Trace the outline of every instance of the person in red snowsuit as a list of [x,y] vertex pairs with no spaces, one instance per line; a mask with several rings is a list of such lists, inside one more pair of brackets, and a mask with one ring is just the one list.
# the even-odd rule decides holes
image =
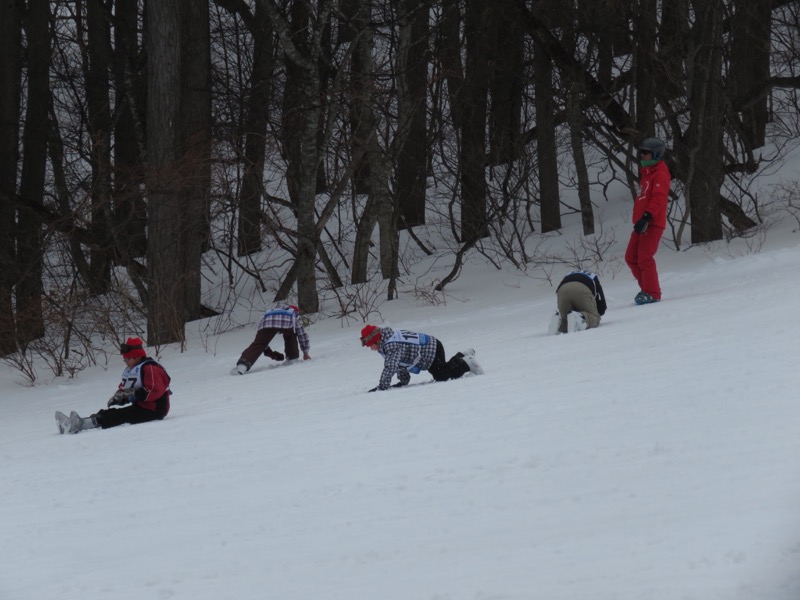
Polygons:
[[147,357],[141,338],[129,338],[121,346],[120,352],[126,366],[116,393],[110,398],[107,407],[88,417],[80,417],[74,410],[68,417],[59,411],[55,412],[59,433],[76,433],[80,431],[99,427],[105,429],[125,424],[135,424],[162,419],[168,414],[170,407],[170,378],[165,369],[153,359]]
[[660,301],[662,296],[656,264],[654,257],[658,249],[661,238],[666,227],[666,217],[671,179],[669,169],[663,161],[665,146],[664,142],[657,138],[646,138],[639,146],[639,157],[641,165],[641,177],[639,194],[635,200],[632,215],[633,228],[625,254],[625,260],[641,289],[634,299],[636,304],[647,304]]

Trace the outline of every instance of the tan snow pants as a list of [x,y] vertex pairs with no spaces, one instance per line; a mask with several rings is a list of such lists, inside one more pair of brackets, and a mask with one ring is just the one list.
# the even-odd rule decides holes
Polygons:
[[584,315],[588,328],[594,328],[599,326],[601,317],[597,309],[597,305],[593,294],[589,287],[582,283],[573,281],[562,284],[557,293],[557,307],[564,323],[568,313],[574,311],[580,312]]

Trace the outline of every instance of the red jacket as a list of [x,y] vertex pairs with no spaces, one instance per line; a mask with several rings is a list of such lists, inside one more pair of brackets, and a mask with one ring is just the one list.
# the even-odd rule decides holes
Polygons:
[[169,396],[171,392],[169,391],[170,378],[164,368],[153,362],[143,366],[142,372],[143,386],[147,394],[146,399],[138,402],[139,406],[149,410],[156,410],[156,401],[163,397],[166,397],[166,408],[165,415],[169,410]]
[[169,411],[170,404],[169,399],[171,392],[169,388],[170,378],[164,368],[151,358],[147,357],[135,365],[124,370],[122,376],[122,380],[118,389],[131,389],[133,393],[133,402],[142,408],[152,411],[160,410],[156,403],[164,397],[163,409],[165,416]]
[[641,168],[640,192],[635,201],[632,216],[632,222],[636,223],[646,211],[652,215],[652,226],[666,229],[666,218],[671,178],[669,170],[664,161],[660,160],[653,166]]

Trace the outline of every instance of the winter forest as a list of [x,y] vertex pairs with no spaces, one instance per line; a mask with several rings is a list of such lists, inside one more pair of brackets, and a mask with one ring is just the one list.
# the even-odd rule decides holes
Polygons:
[[[583,235],[572,243],[576,264],[589,255],[600,261],[608,241],[600,211],[610,186],[623,185],[634,194],[639,173],[634,150],[644,136],[663,138],[673,179],[666,240],[676,249],[734,237],[757,236],[772,203],[800,207],[800,186],[785,186],[768,199],[754,190],[754,181],[774,169],[800,139],[800,4],[789,0],[128,0],[6,0],[0,10],[0,355],[24,372],[34,359],[46,361],[56,375],[69,375],[106,359],[103,341],[114,347],[120,331],[141,332],[151,346],[184,341],[186,323],[230,311],[248,287],[275,300],[293,300],[310,319],[321,313],[366,318],[373,306],[406,292],[431,297],[457,278],[466,253],[523,270],[555,259],[537,252],[537,237],[560,230],[565,214],[580,214]],[[407,277],[414,260],[438,254],[453,267],[430,289]],[[233,323],[216,320],[217,333]]]

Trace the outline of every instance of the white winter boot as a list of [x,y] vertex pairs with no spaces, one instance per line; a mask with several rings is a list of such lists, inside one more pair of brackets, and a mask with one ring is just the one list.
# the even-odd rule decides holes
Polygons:
[[556,335],[562,332],[562,326],[563,320],[559,312],[556,312],[551,318],[548,328],[548,335]]
[[238,363],[230,372],[231,375],[242,375],[246,374],[249,370],[249,366],[245,363]]
[[473,354],[464,354],[461,358],[467,365],[472,373],[476,375],[480,375],[484,373],[482,368],[475,358],[473,350]]
[[55,418],[59,434],[63,434],[69,432],[70,426],[70,421],[69,417],[60,411],[55,411]]
[[581,312],[574,312],[569,313],[567,317],[568,332],[577,332],[585,330],[588,326],[584,316]]
[[93,417],[81,418],[77,412],[73,411],[69,415],[69,428],[67,432],[73,434],[77,433],[83,430],[96,428],[98,425]]

